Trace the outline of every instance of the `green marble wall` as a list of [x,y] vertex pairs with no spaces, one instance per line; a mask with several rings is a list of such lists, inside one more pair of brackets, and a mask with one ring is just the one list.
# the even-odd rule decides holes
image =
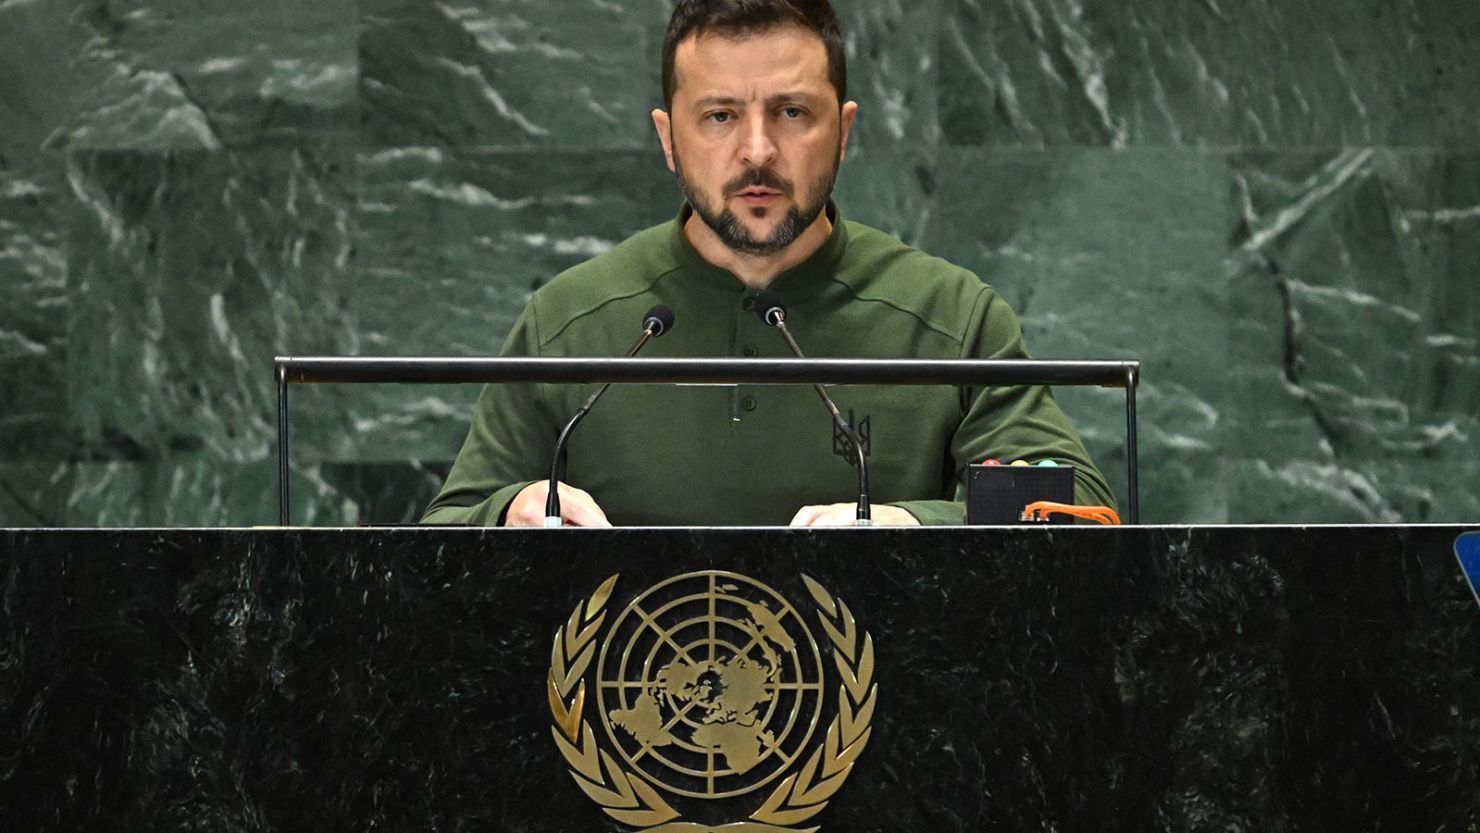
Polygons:
[[[285,353],[480,355],[495,349],[533,285],[675,211],[677,195],[651,138],[646,113],[657,102],[656,56],[668,1],[419,0],[0,0],[0,525],[245,525],[275,520],[272,355]],[[1480,516],[1480,23],[1475,0],[1276,2],[1272,0],[842,0],[861,121],[839,191],[844,211],[980,272],[1021,311],[1034,353],[1047,357],[1138,357],[1142,362],[1143,517],[1158,522],[1473,521]],[[408,520],[434,489],[463,436],[471,388],[295,389],[295,519],[319,524]],[[1118,392],[1068,391],[1061,396],[1107,470],[1120,482],[1123,431]]]

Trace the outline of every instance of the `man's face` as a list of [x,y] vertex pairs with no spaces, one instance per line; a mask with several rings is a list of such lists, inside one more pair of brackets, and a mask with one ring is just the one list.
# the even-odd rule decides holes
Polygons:
[[825,48],[817,36],[799,27],[786,26],[738,39],[708,33],[680,42],[675,57],[677,80],[670,113],[656,112],[654,118],[670,169],[676,173],[686,197],[705,224],[732,250],[751,255],[770,255],[785,248],[818,219],[832,191],[856,107],[852,102],[841,107],[829,79]]

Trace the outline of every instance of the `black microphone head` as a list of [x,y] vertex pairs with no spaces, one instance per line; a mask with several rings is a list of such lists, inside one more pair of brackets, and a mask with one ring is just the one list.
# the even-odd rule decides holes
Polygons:
[[786,314],[786,309],[784,305],[776,295],[768,291],[762,290],[753,297],[754,311],[763,322],[769,326],[775,326],[785,320]]
[[643,328],[651,333],[652,338],[661,336],[673,327],[675,316],[671,308],[666,305],[659,304],[652,307],[646,314],[643,320]]

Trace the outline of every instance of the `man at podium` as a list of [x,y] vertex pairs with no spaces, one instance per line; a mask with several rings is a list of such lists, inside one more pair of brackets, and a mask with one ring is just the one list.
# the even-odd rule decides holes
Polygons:
[[[638,233],[607,252],[561,274],[535,293],[501,349],[504,356],[609,357],[624,354],[655,304],[673,310],[671,332],[645,346],[644,357],[785,357],[788,345],[753,309],[759,289],[785,303],[787,327],[811,358],[1027,358],[1016,314],[976,275],[844,217],[830,198],[859,106],[847,98],[843,35],[826,0],[682,0],[672,15],[662,49],[664,108],[651,113],[658,140],[686,201],[674,220]],[[559,488],[561,522],[567,525],[852,525],[859,486],[850,462],[853,446],[806,386],[658,387],[619,385],[612,388],[571,436],[564,479]],[[867,457],[876,524],[961,523],[964,509],[955,498],[965,466],[986,458],[1056,462],[1075,466],[1077,503],[1112,505],[1111,492],[1047,388],[856,387],[834,388],[834,398]],[[514,384],[487,386],[478,402],[468,436],[445,484],[422,520],[429,524],[544,525],[548,473],[558,434],[590,392],[573,385]]]

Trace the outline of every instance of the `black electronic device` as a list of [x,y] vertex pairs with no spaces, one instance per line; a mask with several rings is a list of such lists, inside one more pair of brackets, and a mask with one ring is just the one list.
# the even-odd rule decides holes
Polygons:
[[[968,467],[966,490],[966,522],[970,525],[1010,525],[1040,523],[1044,521],[1024,521],[1022,515],[1025,507],[1040,500],[1066,504],[1074,504],[1074,466],[974,464]],[[1073,517],[1054,513],[1047,522],[1065,524],[1073,522]]]

